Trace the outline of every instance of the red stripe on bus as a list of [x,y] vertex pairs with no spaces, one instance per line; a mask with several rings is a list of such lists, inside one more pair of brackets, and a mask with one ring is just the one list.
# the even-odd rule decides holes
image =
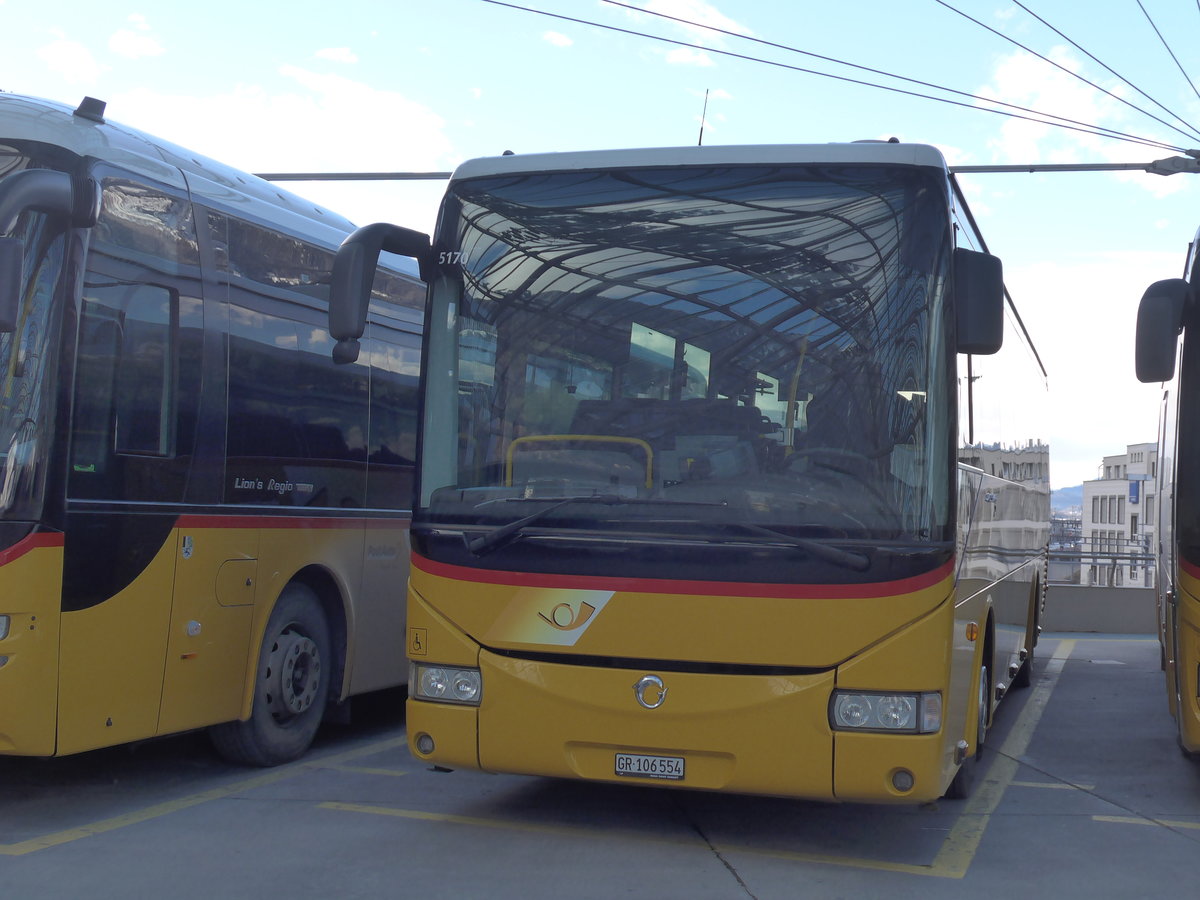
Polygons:
[[1178,563],[1181,570],[1189,576],[1196,579],[1200,579],[1200,567],[1182,558],[1180,558]]
[[56,547],[60,548],[64,546],[64,535],[56,532],[39,532],[26,537],[14,545],[0,552],[0,566],[10,564],[27,553],[35,549]]
[[901,595],[929,588],[950,577],[953,572],[953,560],[922,575],[893,581],[857,584],[795,584],[700,581],[515,572],[471,568],[436,562],[414,553],[411,562],[414,567],[431,575],[468,582],[527,587],[623,592],[804,599],[874,598]]
[[180,516],[176,523],[178,528],[279,529],[301,529],[326,530],[363,528],[376,529],[408,527],[410,521],[409,517],[395,519],[351,517],[297,517],[250,515],[243,516],[229,515],[207,515],[190,514]]

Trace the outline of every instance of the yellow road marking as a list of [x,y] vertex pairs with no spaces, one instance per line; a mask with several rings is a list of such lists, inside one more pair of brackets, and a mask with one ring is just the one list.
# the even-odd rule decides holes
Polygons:
[[[787,860],[951,878],[964,878],[990,819],[1019,767],[1018,758],[1025,752],[1065,663],[1075,647],[1076,639],[1063,639],[1052,656],[1016,724],[953,827],[931,865],[916,865],[859,858],[726,845],[721,852],[739,852]],[[299,761],[258,776],[99,821],[10,844],[0,844],[0,855],[22,855],[133,825],[237,793],[276,783],[309,771],[324,768],[393,776],[405,774],[398,770],[345,766],[345,762],[405,745],[407,739],[399,737],[326,758]],[[322,803],[320,807],[430,821],[545,833],[576,832],[594,837],[595,830],[516,823],[509,821],[338,803]],[[1200,828],[1199,823],[1169,823],[1131,818],[1130,823],[1168,825],[1184,828]],[[1093,817],[1099,821],[1125,821],[1117,817]],[[633,836],[642,841],[648,839],[641,833]],[[658,838],[660,842],[681,843]]]
[[395,769],[377,768],[360,766],[338,765],[325,767],[339,771],[357,774],[377,775],[393,777],[397,777],[407,775],[407,771]]
[[1143,817],[1130,817],[1094,815],[1092,821],[1121,824],[1140,825],[1147,825],[1160,827],[1193,830],[1200,830],[1200,821],[1161,820]]
[[970,797],[933,863],[931,873],[944,877],[963,878],[978,848],[991,817],[1018,770],[1020,757],[1024,754],[1066,662],[1076,646],[1076,639],[1060,640],[1053,656],[1049,659],[1021,715],[993,760],[985,778]]
[[[547,825],[496,818],[471,817],[445,813],[337,802],[320,803],[318,808],[414,820],[539,834],[572,835],[595,841],[598,830],[584,826]],[[734,852],[747,853],[771,858],[840,865],[863,869],[881,869],[927,875],[931,874],[928,866],[888,862],[848,857],[835,857],[813,853],[767,850],[755,847],[722,845],[721,853]],[[666,838],[642,832],[607,830],[601,836],[682,847],[696,847],[696,839]]]
[[[1076,639],[1066,639],[1059,642],[1020,717],[992,762],[984,779],[968,801],[931,865],[913,864],[794,851],[769,850],[757,847],[722,844],[718,848],[722,854],[739,853],[791,861],[946,878],[963,878],[977,850],[991,815],[997,807],[1019,766],[1018,759],[1026,750],[1066,661],[1074,650]],[[453,814],[335,802],[320,803],[320,808],[421,821],[542,834],[570,834],[595,839],[598,833],[592,828],[519,822],[506,819],[461,816]],[[640,833],[604,832],[604,835],[681,846],[695,846],[693,841],[650,836]]]
[[1055,790],[1069,790],[1090,791],[1094,790],[1095,785],[1089,784],[1080,784],[1061,782],[1042,782],[1020,781],[1012,781],[1011,786],[1018,787],[1037,788]]
[[0,844],[0,855],[18,856],[140,823],[207,802],[282,781],[309,771],[337,766],[341,763],[406,745],[404,737],[384,741],[344,753],[320,759],[303,760],[273,769],[267,773],[188,796],[150,806],[122,815],[10,844]]

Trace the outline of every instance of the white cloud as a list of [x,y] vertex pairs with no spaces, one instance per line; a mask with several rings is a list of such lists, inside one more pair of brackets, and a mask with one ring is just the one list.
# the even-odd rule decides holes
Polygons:
[[[660,14],[654,18],[668,16],[684,21],[672,23],[694,41],[702,37],[712,41],[721,41],[721,36],[711,29],[718,29],[740,35],[749,35],[754,34],[749,28],[728,17],[711,4],[700,0],[650,0],[643,8],[649,12]],[[695,23],[696,27],[682,22]]]
[[[650,0],[641,8],[646,11],[625,10],[625,14],[640,24],[654,23],[663,26],[679,40],[723,50],[728,44],[727,36],[713,29],[736,35],[752,36],[754,31],[727,16],[711,4],[700,0]],[[668,64],[710,67],[716,65],[711,56],[696,48],[677,47],[670,50],[654,50],[663,56]]]
[[129,27],[120,29],[109,38],[108,49],[117,55],[127,59],[138,59],[151,56],[160,56],[166,51],[156,37],[149,33],[151,29],[145,17],[139,14],[132,14],[128,18]]
[[37,49],[37,55],[52,71],[69,83],[78,84],[93,84],[109,68],[98,61],[87,46],[58,33],[53,41]]
[[318,58],[348,64],[353,64],[359,62],[359,57],[350,48],[344,47],[337,47],[335,48],[325,48],[317,51],[315,55]]
[[[996,137],[987,142],[995,163],[1118,163],[1147,162],[1175,155],[1173,151],[1087,133],[1086,126],[1099,126],[1139,137],[1160,134],[1161,128],[1151,127],[1128,106],[1073,77],[1069,72],[1079,72],[1119,97],[1127,92],[1123,85],[1105,81],[1083,71],[1082,63],[1065,46],[1056,47],[1046,55],[1068,72],[1055,67],[1022,50],[999,60],[990,83],[976,92],[1021,107],[1074,120],[1065,127],[1014,118],[1005,119]],[[1113,173],[1113,178],[1131,183],[1158,198],[1185,190],[1187,178],[1173,177],[1148,178],[1141,169]],[[1024,112],[1005,107],[1017,115],[1031,116]]]
[[571,38],[561,33],[553,31],[547,31],[542,36],[543,40],[554,46],[563,48],[572,46],[574,42]]
[[1183,255],[1177,250],[1158,252],[1098,251],[1063,255],[1060,260],[1027,265],[1006,259],[1005,279],[1021,311],[1021,315],[1049,371],[1052,416],[1046,434],[1038,435],[1050,443],[1052,484],[1055,488],[1070,486],[1093,477],[1103,454],[1122,452],[1128,443],[1155,440],[1159,386],[1140,384],[1134,377],[1134,326],[1139,298],[1149,283],[1177,275]]
[[[288,64],[278,71],[295,86],[290,90],[270,92],[258,85],[240,85],[228,92],[204,97],[167,95],[148,88],[109,98],[109,114],[115,119],[245,171],[365,172],[370,171],[420,172],[449,170],[462,159],[445,133],[445,121],[428,108],[394,91],[377,89],[341,75],[323,74]],[[324,205],[359,223],[385,220],[427,230],[431,230],[444,182],[304,182],[284,183],[280,187]]]

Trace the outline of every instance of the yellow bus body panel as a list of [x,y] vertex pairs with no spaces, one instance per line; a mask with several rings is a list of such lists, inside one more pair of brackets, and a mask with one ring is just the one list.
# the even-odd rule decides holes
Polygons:
[[403,657],[404,607],[400,602],[362,602],[365,583],[376,600],[402,596],[407,575],[407,521],[349,519],[305,520],[260,516],[183,516],[147,565],[127,587],[91,607],[61,612],[63,555],[62,536],[53,536],[58,545],[0,554],[0,597],[20,598],[23,605],[0,608],[13,619],[8,638],[0,642],[0,706],[0,754],[63,755],[204,727],[250,715],[260,643],[279,592],[302,570],[312,567],[333,582],[339,599],[331,608],[331,639],[344,638],[345,665],[342,681],[330,687],[335,698],[404,682],[407,666]]
[[1179,574],[1179,589],[1176,600],[1176,611],[1175,638],[1177,653],[1173,661],[1173,667],[1178,686],[1178,705],[1176,712],[1180,744],[1183,749],[1190,753],[1200,752],[1200,686],[1198,682],[1200,662],[1200,580],[1185,571],[1181,566]]
[[692,788],[830,798],[833,744],[827,714],[833,672],[804,676],[738,676],[661,672],[669,690],[661,709],[643,709],[635,702],[634,685],[646,670],[529,663],[484,653],[479,656],[487,698],[479,714],[479,763],[484,770],[615,781],[632,780],[615,774],[616,752],[684,757],[686,769],[682,785]]
[[259,532],[253,529],[217,528],[198,529],[185,527],[172,532],[177,567],[166,654],[161,707],[155,733],[168,734],[238,718],[242,714],[250,652],[250,638],[258,589],[258,554]]
[[59,694],[57,754],[69,754],[149,737],[157,733],[175,569],[175,540],[168,539],[135,582],[104,602],[85,609],[63,612],[61,629]]
[[[833,667],[916,619],[943,601],[950,589],[944,579],[916,590],[871,596],[874,585],[811,587],[812,596],[803,596],[804,586],[794,589],[799,596],[758,596],[748,593],[714,595],[680,590],[670,593],[508,585],[473,581],[465,574],[453,578],[428,571],[430,563],[416,560],[409,578],[413,594],[435,607],[448,622],[483,646],[527,652],[545,651],[633,658],[694,660],[713,663],[817,667]],[[428,650],[431,659],[448,663],[433,635]],[[847,620],[859,623],[857,628],[845,628]]]
[[[951,576],[908,594],[831,600],[748,598],[738,599],[639,593],[624,598],[550,589],[455,581],[414,566],[409,597],[409,657],[417,662],[480,667],[484,689],[479,708],[408,700],[409,745],[416,757],[450,767],[477,767],[491,771],[834,800],[911,803],[941,796],[957,768],[955,744],[975,732],[974,714],[966,711],[981,647],[967,639],[959,614],[977,612],[973,602],[956,611]],[[941,691],[945,718],[940,732],[927,735],[834,732],[829,725],[829,704],[834,687],[876,691]],[[752,659],[761,666],[786,655],[788,665],[808,673],[770,674],[659,670],[618,664],[600,666],[528,658],[538,653],[696,660],[702,663]],[[616,775],[617,753],[680,757],[686,762],[682,782]],[[657,710],[639,707],[633,687],[640,677],[653,672],[667,684],[668,697]],[[572,643],[549,644],[556,610],[558,626],[581,626]],[[845,603],[853,605],[859,646],[849,648],[845,635]],[[901,768],[913,774],[914,788],[901,792],[891,778]],[[762,618],[746,611],[761,603],[776,620],[773,629],[761,629]],[[686,622],[725,621],[728,626],[703,633]],[[415,742],[420,734],[433,738],[435,751],[423,755]],[[772,649],[758,654],[749,650],[755,631]],[[540,641],[519,645],[520,629],[540,633]],[[721,616],[697,611],[720,599]],[[577,622],[591,604],[592,624]],[[484,638],[475,641],[467,628],[475,628]],[[529,623],[541,613],[551,622]],[[814,666],[801,652],[821,661]]]
[[35,755],[52,755],[55,749],[58,676],[59,617],[63,552],[60,538],[56,538],[57,545],[33,547],[0,566],[0,614],[10,616],[8,637],[0,641],[0,658],[8,658],[0,668],[0,753],[19,752]]
[[[967,640],[965,624],[948,599],[928,615],[847,662],[837,670],[839,689],[929,691],[942,692],[942,727],[939,733],[924,735],[835,732],[835,793],[839,800],[879,802],[893,799],[908,802],[932,800],[943,795],[958,767],[954,757],[956,743],[970,735],[969,744],[974,742],[975,719],[960,698],[976,696],[971,691],[977,654],[983,652],[980,643]],[[906,770],[914,777],[914,788],[903,793],[895,788],[891,777],[899,770]]]

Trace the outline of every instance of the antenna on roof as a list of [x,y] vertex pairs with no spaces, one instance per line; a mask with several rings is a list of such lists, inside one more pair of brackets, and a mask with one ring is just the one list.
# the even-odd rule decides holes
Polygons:
[[702,146],[703,140],[704,129],[706,121],[706,115],[709,93],[709,89],[706,89],[700,126],[699,137],[697,146]]
[[100,123],[105,123],[104,114],[106,106],[105,102],[94,98],[85,96],[80,104],[76,109],[73,114],[78,117],[83,118]]

